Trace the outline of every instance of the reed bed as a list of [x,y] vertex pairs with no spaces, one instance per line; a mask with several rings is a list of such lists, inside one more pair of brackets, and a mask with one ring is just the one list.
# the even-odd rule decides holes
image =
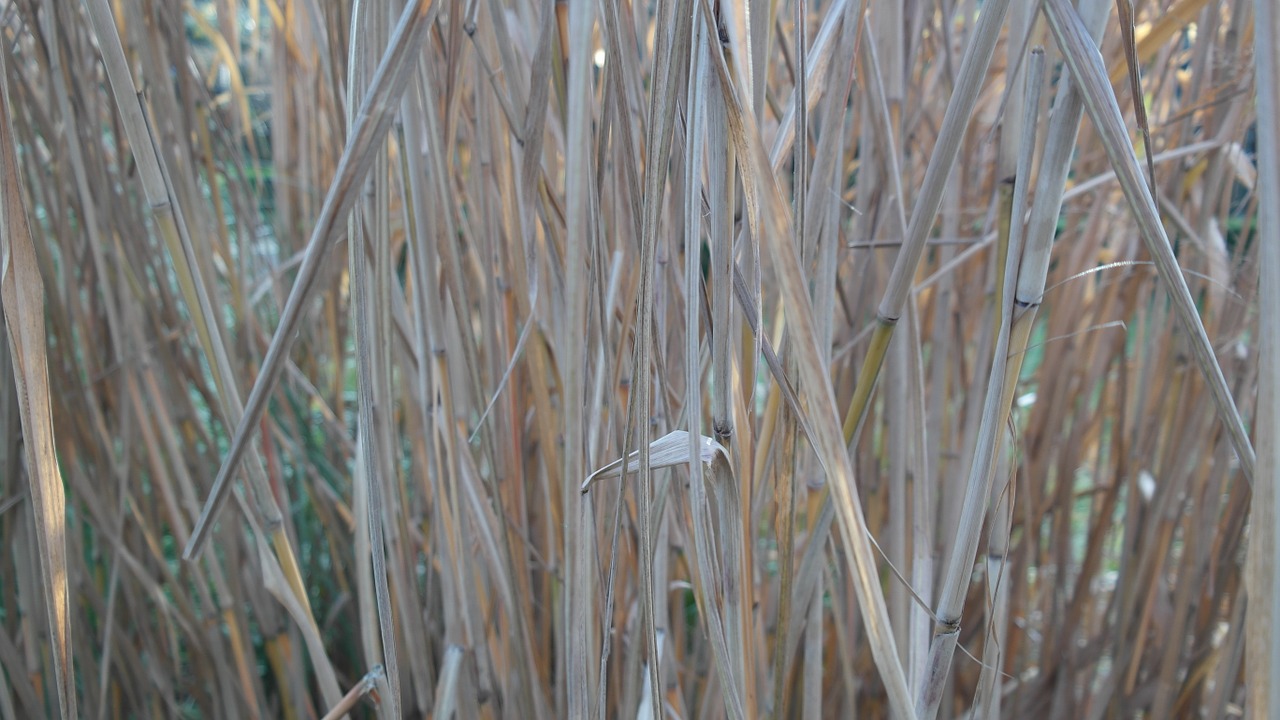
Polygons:
[[1279,14],[1268,0],[939,1],[293,0],[7,0],[0,4],[0,300],[6,333],[0,356],[0,718],[878,718],[1278,717],[1280,576],[1275,570],[1280,237]]

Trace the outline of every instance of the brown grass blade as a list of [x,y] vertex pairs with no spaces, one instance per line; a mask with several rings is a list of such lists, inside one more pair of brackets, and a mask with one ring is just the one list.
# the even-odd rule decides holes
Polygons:
[[64,490],[54,433],[45,331],[45,288],[38,264],[27,212],[11,115],[13,108],[9,94],[7,59],[0,56],[0,192],[3,196],[0,219],[0,288],[9,352],[17,393],[24,452],[39,561],[42,591],[51,640],[50,652],[55,672],[55,694],[62,719],[78,717],[72,646]]
[[1135,36],[1134,19],[1135,14],[1132,0],[1116,0],[1123,47],[1127,65],[1133,106],[1136,121],[1142,134],[1148,173],[1148,181],[1153,197],[1156,193],[1155,180],[1154,151],[1146,109],[1146,103],[1142,89],[1141,67],[1137,52]]
[[[661,674],[662,662],[657,631],[662,622],[655,615],[654,553],[655,549],[653,506],[654,493],[649,442],[654,398],[652,368],[654,361],[655,266],[663,196],[667,180],[667,163],[676,124],[676,101],[682,78],[677,76],[682,62],[690,56],[692,14],[680,10],[681,4],[662,0],[658,4],[654,76],[651,80],[646,145],[649,160],[645,165],[641,210],[640,265],[634,371],[637,382],[627,413],[628,422],[639,430],[637,441],[639,461],[638,471],[639,577],[641,614],[647,658],[648,689],[646,701],[656,717],[663,707]],[[625,453],[630,442],[629,438],[622,444]]]
[[[1207,4],[1209,0],[1176,0],[1163,10],[1147,30],[1142,39],[1136,42],[1134,57],[1140,63],[1150,62],[1161,47],[1191,23]],[[1125,56],[1112,63],[1109,78],[1112,84],[1118,83],[1129,70],[1133,63],[1126,48]]]

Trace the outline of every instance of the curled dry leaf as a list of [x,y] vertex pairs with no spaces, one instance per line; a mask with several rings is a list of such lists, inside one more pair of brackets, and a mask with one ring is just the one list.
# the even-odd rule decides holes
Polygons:
[[[649,447],[651,461],[650,466],[655,469],[677,466],[690,462],[689,433],[684,430],[676,430],[652,442]],[[699,459],[704,465],[711,466],[719,456],[725,463],[729,462],[729,451],[718,442],[707,436],[700,436]],[[597,480],[618,477],[622,474],[622,459],[620,458],[603,466],[592,473],[583,481],[580,487],[581,492],[586,493]],[[639,470],[639,451],[634,451],[629,454],[625,473],[633,473]]]

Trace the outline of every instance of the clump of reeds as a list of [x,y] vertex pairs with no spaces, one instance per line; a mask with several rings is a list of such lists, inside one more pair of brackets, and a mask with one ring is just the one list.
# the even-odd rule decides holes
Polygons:
[[1270,2],[1175,0],[648,2],[206,0],[187,2],[15,0],[4,4],[0,72],[0,584],[0,717],[766,718],[1266,717],[1280,709],[1280,591],[1275,556],[1280,209],[1280,15]]

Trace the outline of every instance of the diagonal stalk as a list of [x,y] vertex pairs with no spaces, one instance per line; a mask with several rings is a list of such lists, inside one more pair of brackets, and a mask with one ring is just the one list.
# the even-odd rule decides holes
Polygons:
[[1080,89],[1084,106],[1092,121],[1139,227],[1141,236],[1167,292],[1180,325],[1188,337],[1193,357],[1207,384],[1217,412],[1234,446],[1242,472],[1252,484],[1254,474],[1255,454],[1242,420],[1175,256],[1132,145],[1101,57],[1075,9],[1065,0],[1045,0],[1042,9],[1057,44]]
[[879,306],[870,349],[861,369],[853,398],[845,414],[844,429],[847,442],[852,440],[853,433],[866,411],[894,330],[903,308],[940,206],[944,189],[956,161],[996,45],[996,40],[1009,6],[1009,0],[992,0],[984,4],[962,60],[956,86],[946,110],[934,152],[930,157],[919,196],[913,210],[901,251],[895,261],[887,288]]
[[[230,494],[231,478],[250,447],[250,440],[284,368],[306,307],[316,290],[320,272],[329,251],[342,234],[341,225],[354,204],[392,121],[399,99],[409,80],[419,46],[425,35],[433,0],[419,0],[406,5],[363,101],[311,237],[295,282],[280,316],[280,320],[240,418],[210,494],[184,551],[184,557],[190,559],[201,552],[213,522]],[[93,0],[94,4],[105,4],[105,0]]]

